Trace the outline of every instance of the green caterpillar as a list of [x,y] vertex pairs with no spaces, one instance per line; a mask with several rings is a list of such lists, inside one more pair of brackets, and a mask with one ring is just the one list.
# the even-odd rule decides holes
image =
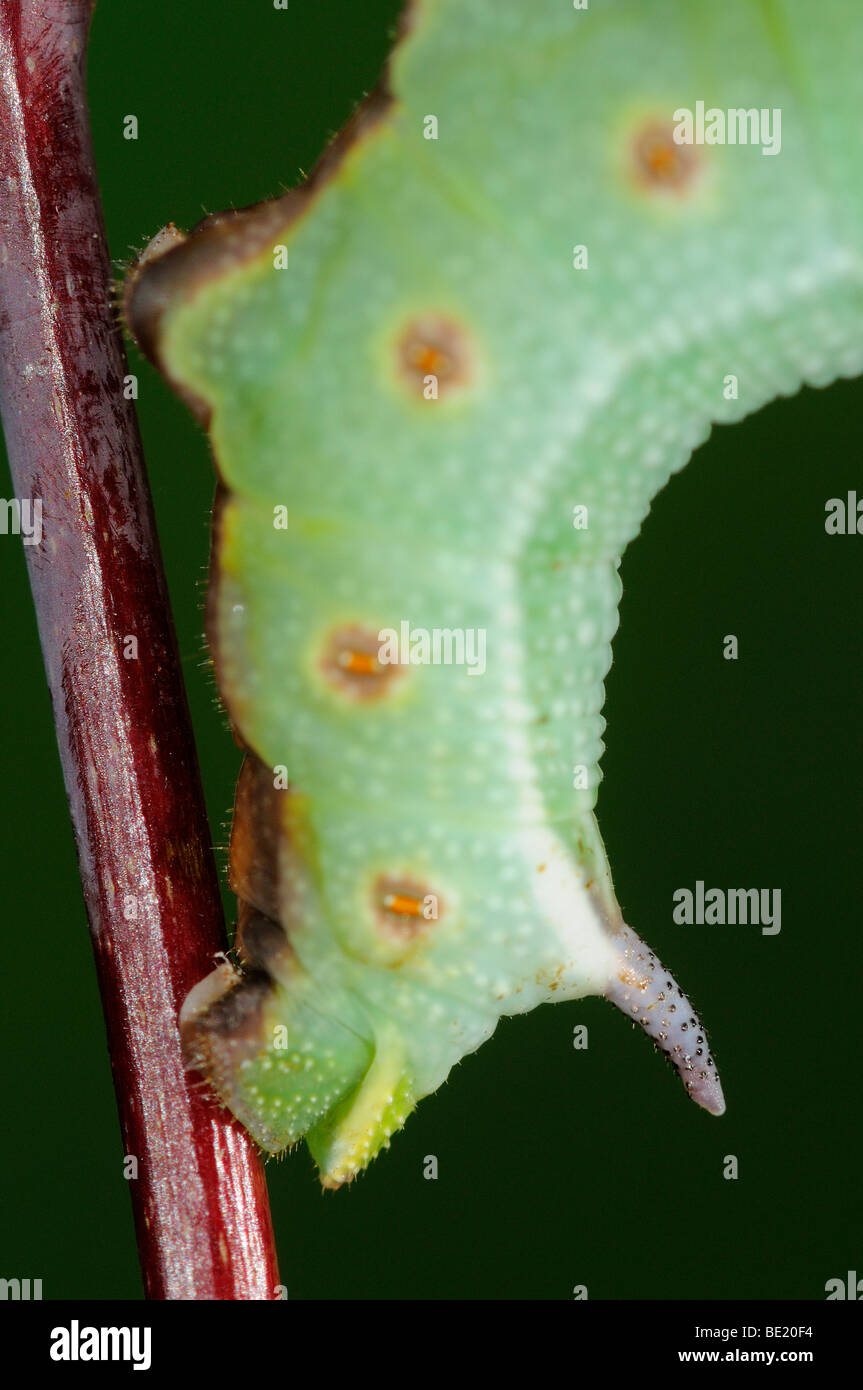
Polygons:
[[639,529],[653,496],[718,422],[739,419],[775,396],[863,370],[863,181],[846,118],[857,83],[863,14],[855,0],[738,0],[709,7],[674,1],[418,0],[408,8],[386,77],[302,186],[272,202],[206,219],[187,239],[170,232],[150,248],[126,283],[126,313],[137,339],[208,426],[220,475],[207,626],[222,695],[247,754],[237,792],[230,879],[239,900],[237,966],[222,964],[190,994],[181,1018],[187,1057],[268,1152],[306,1140],[328,1187],[353,1178],[463,1056],[489,1038],[500,1018],[548,1001],[603,994],[624,1009],[672,1059],[694,1099],[717,1115],[725,1105],[702,1025],[670,975],[621,918],[594,813],[604,724],[601,710],[620,593],[618,558]]

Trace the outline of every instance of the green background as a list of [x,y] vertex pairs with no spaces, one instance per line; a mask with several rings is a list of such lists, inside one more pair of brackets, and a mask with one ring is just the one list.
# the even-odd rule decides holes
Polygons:
[[[734,429],[721,428],[661,495],[622,567],[624,594],[605,711],[608,721],[599,817],[625,916],[671,966],[709,1024],[729,1109],[719,1122],[686,1102],[680,1083],[616,1010],[593,998],[510,1020],[419,1109],[389,1150],[352,1188],[322,1196],[305,1148],[268,1168],[283,1280],[294,1298],[568,1298],[583,1283],[592,1298],[823,1298],[825,1281],[861,1265],[859,951],[863,537],[827,537],[824,501],[863,484],[859,442],[863,383],[843,383],[776,403]],[[0,1276],[42,1278],[44,1297],[141,1298],[141,1288],[109,1064],[21,541],[0,536],[0,578],[4,603],[0,817],[5,944],[2,1034],[4,1123]],[[266,0],[99,0],[90,50],[90,99],[109,238],[118,269],[168,219],[189,227],[208,212],[265,198],[294,183],[378,76],[398,0],[293,0],[285,13]],[[239,759],[203,661],[202,610],[213,480],[205,437],[155,373],[133,352],[141,422],[220,867]],[[702,879],[709,885],[782,888],[782,934],[765,938],[756,927],[684,927],[672,923],[672,892]],[[723,636],[738,635],[739,661],[722,659]],[[573,1050],[572,1028],[588,1024],[589,1050]],[[138,115],[139,140],[123,140],[123,116]],[[439,1180],[423,1180],[424,1155],[438,1155]],[[723,1179],[723,1158],[738,1156],[739,1180]],[[0,495],[12,493],[4,462]]]

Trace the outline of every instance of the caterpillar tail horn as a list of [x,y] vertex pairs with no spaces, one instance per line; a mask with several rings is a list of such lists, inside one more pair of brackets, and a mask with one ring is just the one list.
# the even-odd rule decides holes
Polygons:
[[688,1093],[694,1101],[712,1114],[722,1115],[726,1107],[719,1075],[709,1048],[705,1030],[696,1012],[673,978],[651,950],[630,927],[623,925],[614,937],[620,948],[618,966],[604,995],[645,1031],[676,1068]]

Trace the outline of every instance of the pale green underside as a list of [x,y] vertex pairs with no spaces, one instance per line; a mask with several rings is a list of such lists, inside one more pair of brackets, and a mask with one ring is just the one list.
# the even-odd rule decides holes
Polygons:
[[[591,830],[603,725],[601,709],[619,598],[618,557],[638,531],[653,496],[717,422],[734,421],[771,399],[863,368],[863,175],[856,96],[863,67],[863,6],[856,0],[592,2],[587,12],[556,0],[425,0],[390,73],[397,106],[384,125],[358,145],[303,219],[285,231],[290,268],[274,271],[271,251],[168,310],[162,347],[169,372],[212,405],[213,448],[233,498],[226,513],[220,639],[224,691],[243,736],[267,764],[284,764],[306,796],[319,842],[320,917],[354,956],[371,951],[364,895],[370,871],[391,863],[443,882],[459,909],[416,964],[417,976],[476,1004],[477,1035],[519,1004],[493,1002],[520,975],[511,950],[517,940],[541,963],[550,948],[531,903],[534,865],[515,857],[509,833],[550,822],[570,842]],[[397,627],[405,617],[415,626],[487,629],[488,672],[477,679],[454,667],[414,668],[393,700],[373,708],[341,707],[315,673],[322,635],[342,622]],[[627,170],[633,132],[700,100],[713,107],[782,108],[782,153],[769,158],[757,147],[702,147],[703,176],[689,193],[639,188]],[[434,312],[464,323],[476,347],[475,383],[456,401],[409,397],[392,369],[392,344],[404,322]],[[319,968],[333,946],[325,932],[303,959]],[[573,791],[573,764],[589,766],[589,791]],[[573,505],[588,505],[589,529],[573,530]],[[587,245],[589,270],[572,269],[573,245]],[[289,507],[289,530],[272,528],[274,505]],[[422,137],[426,115],[438,116],[439,139]],[[739,400],[723,399],[727,375],[739,378]],[[502,960],[488,944],[503,930]]]

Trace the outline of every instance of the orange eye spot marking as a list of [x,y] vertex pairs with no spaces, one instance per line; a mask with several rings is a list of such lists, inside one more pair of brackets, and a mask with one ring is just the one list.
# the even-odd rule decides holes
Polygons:
[[424,885],[412,880],[387,876],[380,876],[373,887],[373,900],[378,927],[388,936],[402,942],[410,941],[420,936],[440,918],[442,911],[439,896]]
[[471,353],[466,331],[452,320],[438,315],[424,315],[410,321],[401,332],[396,344],[396,365],[401,382],[412,394],[431,399],[436,399],[468,384],[471,378]]
[[450,370],[450,360],[446,354],[439,349],[428,344],[416,343],[410,345],[407,353],[408,365],[424,375],[431,373],[446,377]]
[[330,687],[351,700],[362,702],[380,699],[387,694],[403,673],[404,668],[397,664],[382,663],[379,658],[381,644],[377,632],[357,626],[345,626],[331,633],[325,644],[319,665],[319,669]]
[[382,901],[382,906],[387,912],[416,917],[420,917],[422,913],[422,900],[405,894],[390,893],[385,895]]
[[382,669],[376,656],[371,653],[346,649],[339,653],[338,660],[341,667],[351,673],[361,675],[373,675]]
[[696,179],[701,167],[701,159],[692,145],[677,144],[673,137],[673,126],[659,121],[652,121],[637,131],[632,144],[632,167],[637,182],[644,189],[679,194],[688,191]]

